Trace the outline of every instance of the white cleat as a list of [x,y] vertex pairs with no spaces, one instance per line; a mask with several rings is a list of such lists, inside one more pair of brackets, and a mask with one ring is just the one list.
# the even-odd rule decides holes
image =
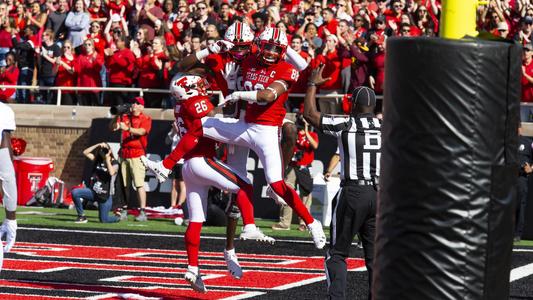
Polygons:
[[144,166],[153,172],[160,183],[162,183],[167,180],[169,175],[171,172],[171,170],[164,167],[162,161],[157,162],[155,161],[150,160],[145,156],[141,156],[141,160]]
[[243,229],[243,230],[240,235],[240,239],[243,240],[254,240],[256,241],[268,243],[273,245],[275,243],[275,239],[264,234],[260,229],[256,227],[255,229],[247,229],[249,230]]
[[208,291],[207,290],[202,279],[200,273],[196,274],[189,270],[188,269],[184,276],[185,280],[189,282],[193,290],[197,291],[198,292],[205,293]]
[[233,277],[237,279],[241,279],[243,274],[242,268],[241,267],[238,261],[237,255],[235,254],[233,250],[229,252],[225,249],[224,252],[224,258],[226,262],[228,271]]
[[321,249],[325,246],[326,242],[326,236],[323,230],[322,225],[319,221],[315,219],[312,223],[308,224],[307,227],[309,231],[312,236],[315,246],[317,249]]

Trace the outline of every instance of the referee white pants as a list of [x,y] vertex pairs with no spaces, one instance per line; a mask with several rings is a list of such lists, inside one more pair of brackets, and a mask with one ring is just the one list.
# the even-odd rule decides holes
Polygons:
[[220,161],[213,158],[196,157],[186,160],[183,165],[182,174],[186,186],[187,198],[187,205],[189,213],[189,218],[191,222],[198,222],[202,223],[206,221],[208,190],[212,186],[233,193],[237,193],[243,184],[250,184],[250,181],[245,177],[238,176],[231,168]]
[[247,147],[256,153],[263,166],[266,179],[268,184],[274,183],[283,180],[282,156],[280,146],[280,132],[278,126],[270,126],[251,123],[232,118],[224,118],[202,117],[203,132],[204,136],[223,143]]

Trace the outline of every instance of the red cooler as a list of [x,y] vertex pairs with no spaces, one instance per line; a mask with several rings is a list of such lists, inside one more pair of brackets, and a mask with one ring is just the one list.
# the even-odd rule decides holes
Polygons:
[[18,195],[18,205],[25,205],[37,190],[45,185],[50,173],[55,168],[52,160],[48,158],[32,157],[16,157],[14,163],[17,181]]

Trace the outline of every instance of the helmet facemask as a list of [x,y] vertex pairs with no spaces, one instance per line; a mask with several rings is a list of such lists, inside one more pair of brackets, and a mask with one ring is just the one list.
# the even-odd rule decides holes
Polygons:
[[282,58],[285,52],[286,48],[278,44],[271,42],[262,42],[261,47],[260,53],[259,54],[259,58],[262,63],[266,65],[270,65],[278,63]]
[[250,54],[251,48],[251,43],[241,42],[233,42],[234,46],[228,51],[229,53],[233,59],[240,62],[244,60]]

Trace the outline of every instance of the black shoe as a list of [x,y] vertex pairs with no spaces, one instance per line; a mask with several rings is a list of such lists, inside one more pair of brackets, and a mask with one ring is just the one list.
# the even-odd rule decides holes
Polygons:
[[84,216],[80,216],[76,219],[75,223],[87,223],[88,221],[86,217]]

